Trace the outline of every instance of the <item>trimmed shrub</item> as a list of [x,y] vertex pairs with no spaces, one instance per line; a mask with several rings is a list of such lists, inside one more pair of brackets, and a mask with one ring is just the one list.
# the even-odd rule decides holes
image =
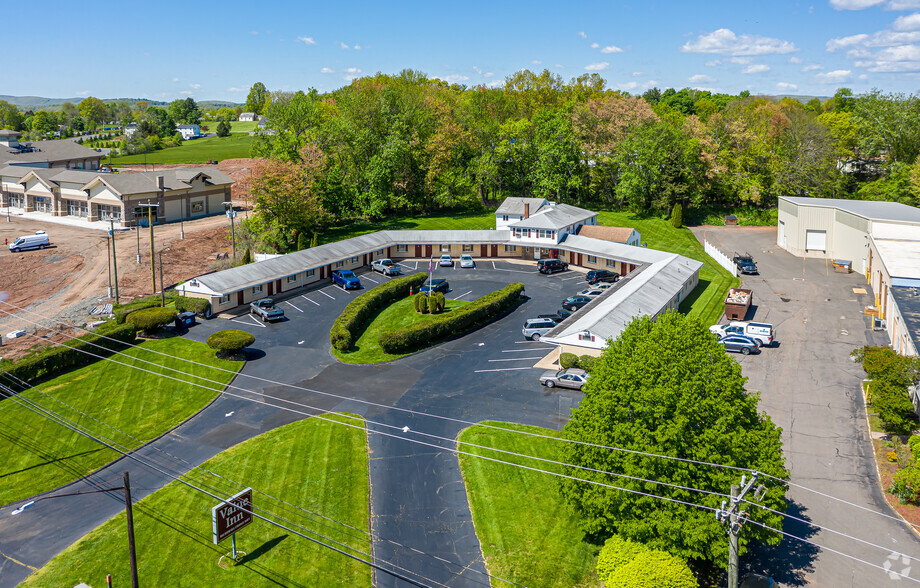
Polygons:
[[599,577],[606,585],[611,586],[610,579],[619,569],[633,560],[641,553],[648,551],[648,548],[643,545],[615,535],[606,541],[598,556],[596,568]]
[[415,311],[419,313],[423,313],[427,312],[427,296],[422,293],[418,293],[414,295],[414,305]]
[[247,248],[242,259],[241,264],[242,265],[250,264],[253,260],[251,250]]
[[318,244],[318,233],[314,232],[312,236],[312,238],[310,242],[310,246],[311,248],[315,248]]
[[578,367],[578,356],[574,354],[570,353],[561,353],[559,360],[560,364],[563,369],[566,369]]
[[437,297],[434,295],[428,295],[427,298],[427,305],[428,313],[432,315],[438,313],[438,306]]
[[159,296],[154,300],[145,299],[123,306],[118,307],[113,309],[113,313],[117,324],[121,324],[125,323],[126,317],[133,312],[144,309],[160,306],[161,302]]
[[126,322],[133,324],[138,330],[149,334],[174,321],[176,316],[175,310],[169,308],[155,307],[138,310],[133,312],[127,316]]
[[7,360],[0,362],[0,369],[17,378],[33,384],[41,380],[55,376],[61,372],[91,364],[99,359],[126,348],[135,342],[136,330],[133,324],[118,324],[114,322],[108,322],[101,325],[93,332],[76,338],[68,342],[66,346],[53,346],[42,349],[28,355],[15,362]]
[[394,279],[384,283],[357,297],[348,304],[333,324],[330,330],[330,340],[333,347],[340,351],[346,351],[351,348],[375,313],[392,302],[408,295],[410,287],[418,288],[427,278],[427,274],[418,273],[410,276]]
[[920,451],[920,435],[911,435],[908,441],[908,444],[915,458],[920,458],[920,455],[918,455],[918,451]]
[[443,293],[439,292],[435,294],[436,308],[437,313],[443,312],[446,306],[446,298]]
[[439,340],[455,335],[492,320],[511,307],[521,298],[525,286],[520,283],[513,283],[501,289],[486,295],[461,308],[443,315],[399,329],[382,333],[379,338],[380,345],[384,352],[391,354],[402,354],[429,345]]
[[255,337],[251,334],[241,330],[229,329],[216,332],[209,336],[206,342],[208,346],[218,351],[218,356],[223,355],[230,356],[238,354],[242,349],[251,345],[255,342]]
[[897,495],[901,503],[920,504],[920,467],[914,466],[910,466],[905,468],[900,468],[894,475],[892,484],[888,491],[891,493]]
[[578,358],[578,362],[577,366],[582,369],[589,373],[593,370],[599,358],[593,356],[587,355],[583,355]]
[[699,584],[686,562],[679,558],[661,550],[647,550],[638,554],[628,563],[622,566],[605,580],[606,586],[616,586],[620,588],[698,588]]
[[674,228],[680,228],[683,226],[682,217],[682,207],[680,203],[676,203],[673,208],[671,213],[670,222]]
[[206,318],[210,316],[211,309],[211,305],[208,300],[200,298],[183,296],[179,295],[175,300],[175,305],[177,312],[185,312],[189,311],[194,312],[199,316]]

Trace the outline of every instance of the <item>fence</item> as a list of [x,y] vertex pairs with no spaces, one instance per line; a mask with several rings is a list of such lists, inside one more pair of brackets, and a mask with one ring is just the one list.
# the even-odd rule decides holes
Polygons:
[[737,266],[733,262],[730,257],[723,253],[711,243],[704,239],[704,248],[705,252],[724,268],[731,273],[734,277],[738,276]]

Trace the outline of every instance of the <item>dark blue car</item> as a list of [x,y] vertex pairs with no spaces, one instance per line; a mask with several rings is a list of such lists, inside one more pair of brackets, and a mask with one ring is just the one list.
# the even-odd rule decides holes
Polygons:
[[333,283],[341,287],[346,290],[351,289],[361,289],[361,284],[359,278],[350,270],[337,270],[332,272]]

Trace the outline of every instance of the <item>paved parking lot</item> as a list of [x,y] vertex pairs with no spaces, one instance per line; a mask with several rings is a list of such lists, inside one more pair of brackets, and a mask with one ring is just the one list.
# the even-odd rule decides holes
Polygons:
[[777,327],[779,346],[744,358],[738,354],[750,390],[761,391],[761,407],[783,431],[784,451],[792,482],[809,489],[791,487],[789,513],[829,528],[880,545],[881,549],[862,544],[842,536],[790,521],[785,530],[823,546],[866,560],[880,569],[792,540],[784,540],[781,545],[742,559],[742,567],[771,573],[782,586],[878,586],[911,582],[886,573],[891,569],[920,579],[920,563],[902,559],[901,553],[920,558],[920,544],[905,524],[821,496],[814,491],[837,497],[885,514],[892,514],[879,489],[860,388],[864,374],[860,366],[849,361],[849,353],[858,346],[888,344],[887,335],[871,331],[871,320],[862,313],[865,306],[873,303],[873,293],[861,274],[835,274],[828,261],[795,257],[776,246],[776,228],[708,227],[693,230],[731,256],[733,251],[750,251],[759,266],[760,276],[743,276],[742,286],[754,290],[755,320],[772,323]]

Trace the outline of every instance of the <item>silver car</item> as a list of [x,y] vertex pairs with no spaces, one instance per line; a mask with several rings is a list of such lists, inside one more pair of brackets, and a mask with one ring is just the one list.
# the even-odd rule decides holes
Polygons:
[[539,341],[541,337],[550,331],[557,325],[553,320],[541,318],[536,319],[527,319],[523,326],[522,333],[525,338],[534,341]]
[[471,255],[465,254],[460,256],[460,268],[475,268],[475,263]]
[[546,371],[540,378],[540,383],[550,388],[557,386],[562,387],[580,390],[587,381],[589,377],[588,373],[581,369],[575,368]]

